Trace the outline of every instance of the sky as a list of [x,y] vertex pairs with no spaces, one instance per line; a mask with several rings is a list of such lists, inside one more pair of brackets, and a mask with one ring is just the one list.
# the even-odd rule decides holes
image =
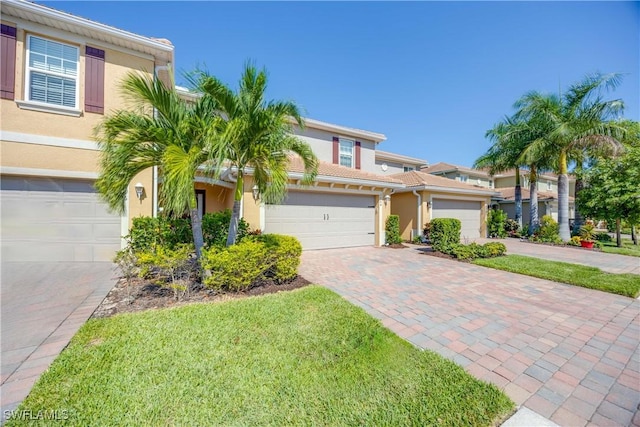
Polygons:
[[269,78],[268,98],[296,101],[306,117],[384,134],[388,139],[377,148],[422,159],[432,164],[440,162],[469,166],[491,146],[484,133],[512,111],[512,105],[521,95],[532,90],[557,93],[592,72],[625,73],[623,83],[605,98],[624,100],[626,107],[624,118],[640,119],[640,2],[207,2],[168,2],[38,1],[48,6],[142,35],[169,39],[175,46],[177,84],[185,83],[180,73],[202,67],[234,88],[247,61],[267,70]]

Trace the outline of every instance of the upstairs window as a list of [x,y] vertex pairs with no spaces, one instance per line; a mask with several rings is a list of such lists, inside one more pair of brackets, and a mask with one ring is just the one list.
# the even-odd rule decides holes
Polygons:
[[415,167],[411,166],[404,165],[403,168],[404,172],[414,171],[415,169]]
[[45,104],[49,104],[76,109],[78,108],[78,102],[79,48],[34,36],[28,36],[26,79],[26,100]]
[[494,188],[494,182],[493,180],[489,180],[489,188]]
[[547,190],[550,191],[552,190],[552,183],[549,179],[547,182]]
[[462,182],[467,182],[469,177],[467,176],[469,175],[460,175],[459,177],[459,181]]
[[353,167],[353,163],[354,153],[353,155],[354,147],[354,141],[341,138],[339,140],[339,164],[343,166],[349,167]]

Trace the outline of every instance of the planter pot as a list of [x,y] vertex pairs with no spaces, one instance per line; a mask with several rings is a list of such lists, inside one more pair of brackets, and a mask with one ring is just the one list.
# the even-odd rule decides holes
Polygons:
[[593,249],[594,243],[593,241],[581,241],[580,243],[583,248]]

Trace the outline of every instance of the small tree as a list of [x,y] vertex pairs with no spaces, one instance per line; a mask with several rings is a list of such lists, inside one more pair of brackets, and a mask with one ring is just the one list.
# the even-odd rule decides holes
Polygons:
[[389,215],[386,221],[385,231],[386,241],[387,244],[401,244],[402,240],[400,232],[399,217],[398,215]]
[[629,147],[620,158],[612,159],[599,159],[594,166],[582,174],[585,186],[578,196],[580,201],[579,206],[583,215],[594,218],[607,220],[616,224],[617,246],[622,247],[621,234],[621,221],[626,219],[632,226],[640,223],[640,147]]

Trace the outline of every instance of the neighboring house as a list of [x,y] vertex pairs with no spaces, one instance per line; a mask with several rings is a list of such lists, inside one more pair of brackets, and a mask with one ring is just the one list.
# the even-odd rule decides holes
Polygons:
[[98,175],[99,150],[92,138],[93,129],[108,111],[124,107],[125,103],[118,94],[118,83],[130,70],[146,70],[168,79],[167,65],[173,62],[174,48],[169,42],[137,35],[26,1],[3,0],[1,12],[1,80],[0,175],[2,261],[108,261],[121,246],[121,236],[126,234],[132,217],[152,214],[152,196],[153,171],[149,170],[135,178],[134,183],[142,183],[148,194],[139,201],[132,184],[126,213],[122,215],[110,214],[92,187]]
[[[509,218],[515,219],[515,170],[506,171],[492,176],[483,170],[476,169],[440,162],[426,168],[422,168],[421,171],[463,182],[496,189],[501,194],[494,198],[494,202],[500,205],[500,208],[506,211]],[[539,208],[539,216],[550,215],[556,220],[558,215],[558,198],[557,175],[549,172],[539,173],[537,185]],[[523,205],[523,224],[529,223],[529,195],[530,185],[526,169],[520,169]],[[575,218],[575,205],[574,201],[575,191],[575,178],[570,176],[569,181],[569,218]]]
[[376,150],[375,155],[375,162],[376,170],[373,172],[384,175],[390,175],[418,170],[422,167],[426,167],[428,163],[424,160],[412,157],[379,150]]
[[391,213],[400,216],[400,229],[403,239],[411,239],[415,236],[421,235],[425,224],[435,218],[456,218],[461,220],[461,237],[462,241],[486,236],[486,215],[492,199],[498,195],[495,190],[481,186],[464,183],[418,171],[413,171],[391,176],[403,182],[407,187],[395,190],[391,197]]

